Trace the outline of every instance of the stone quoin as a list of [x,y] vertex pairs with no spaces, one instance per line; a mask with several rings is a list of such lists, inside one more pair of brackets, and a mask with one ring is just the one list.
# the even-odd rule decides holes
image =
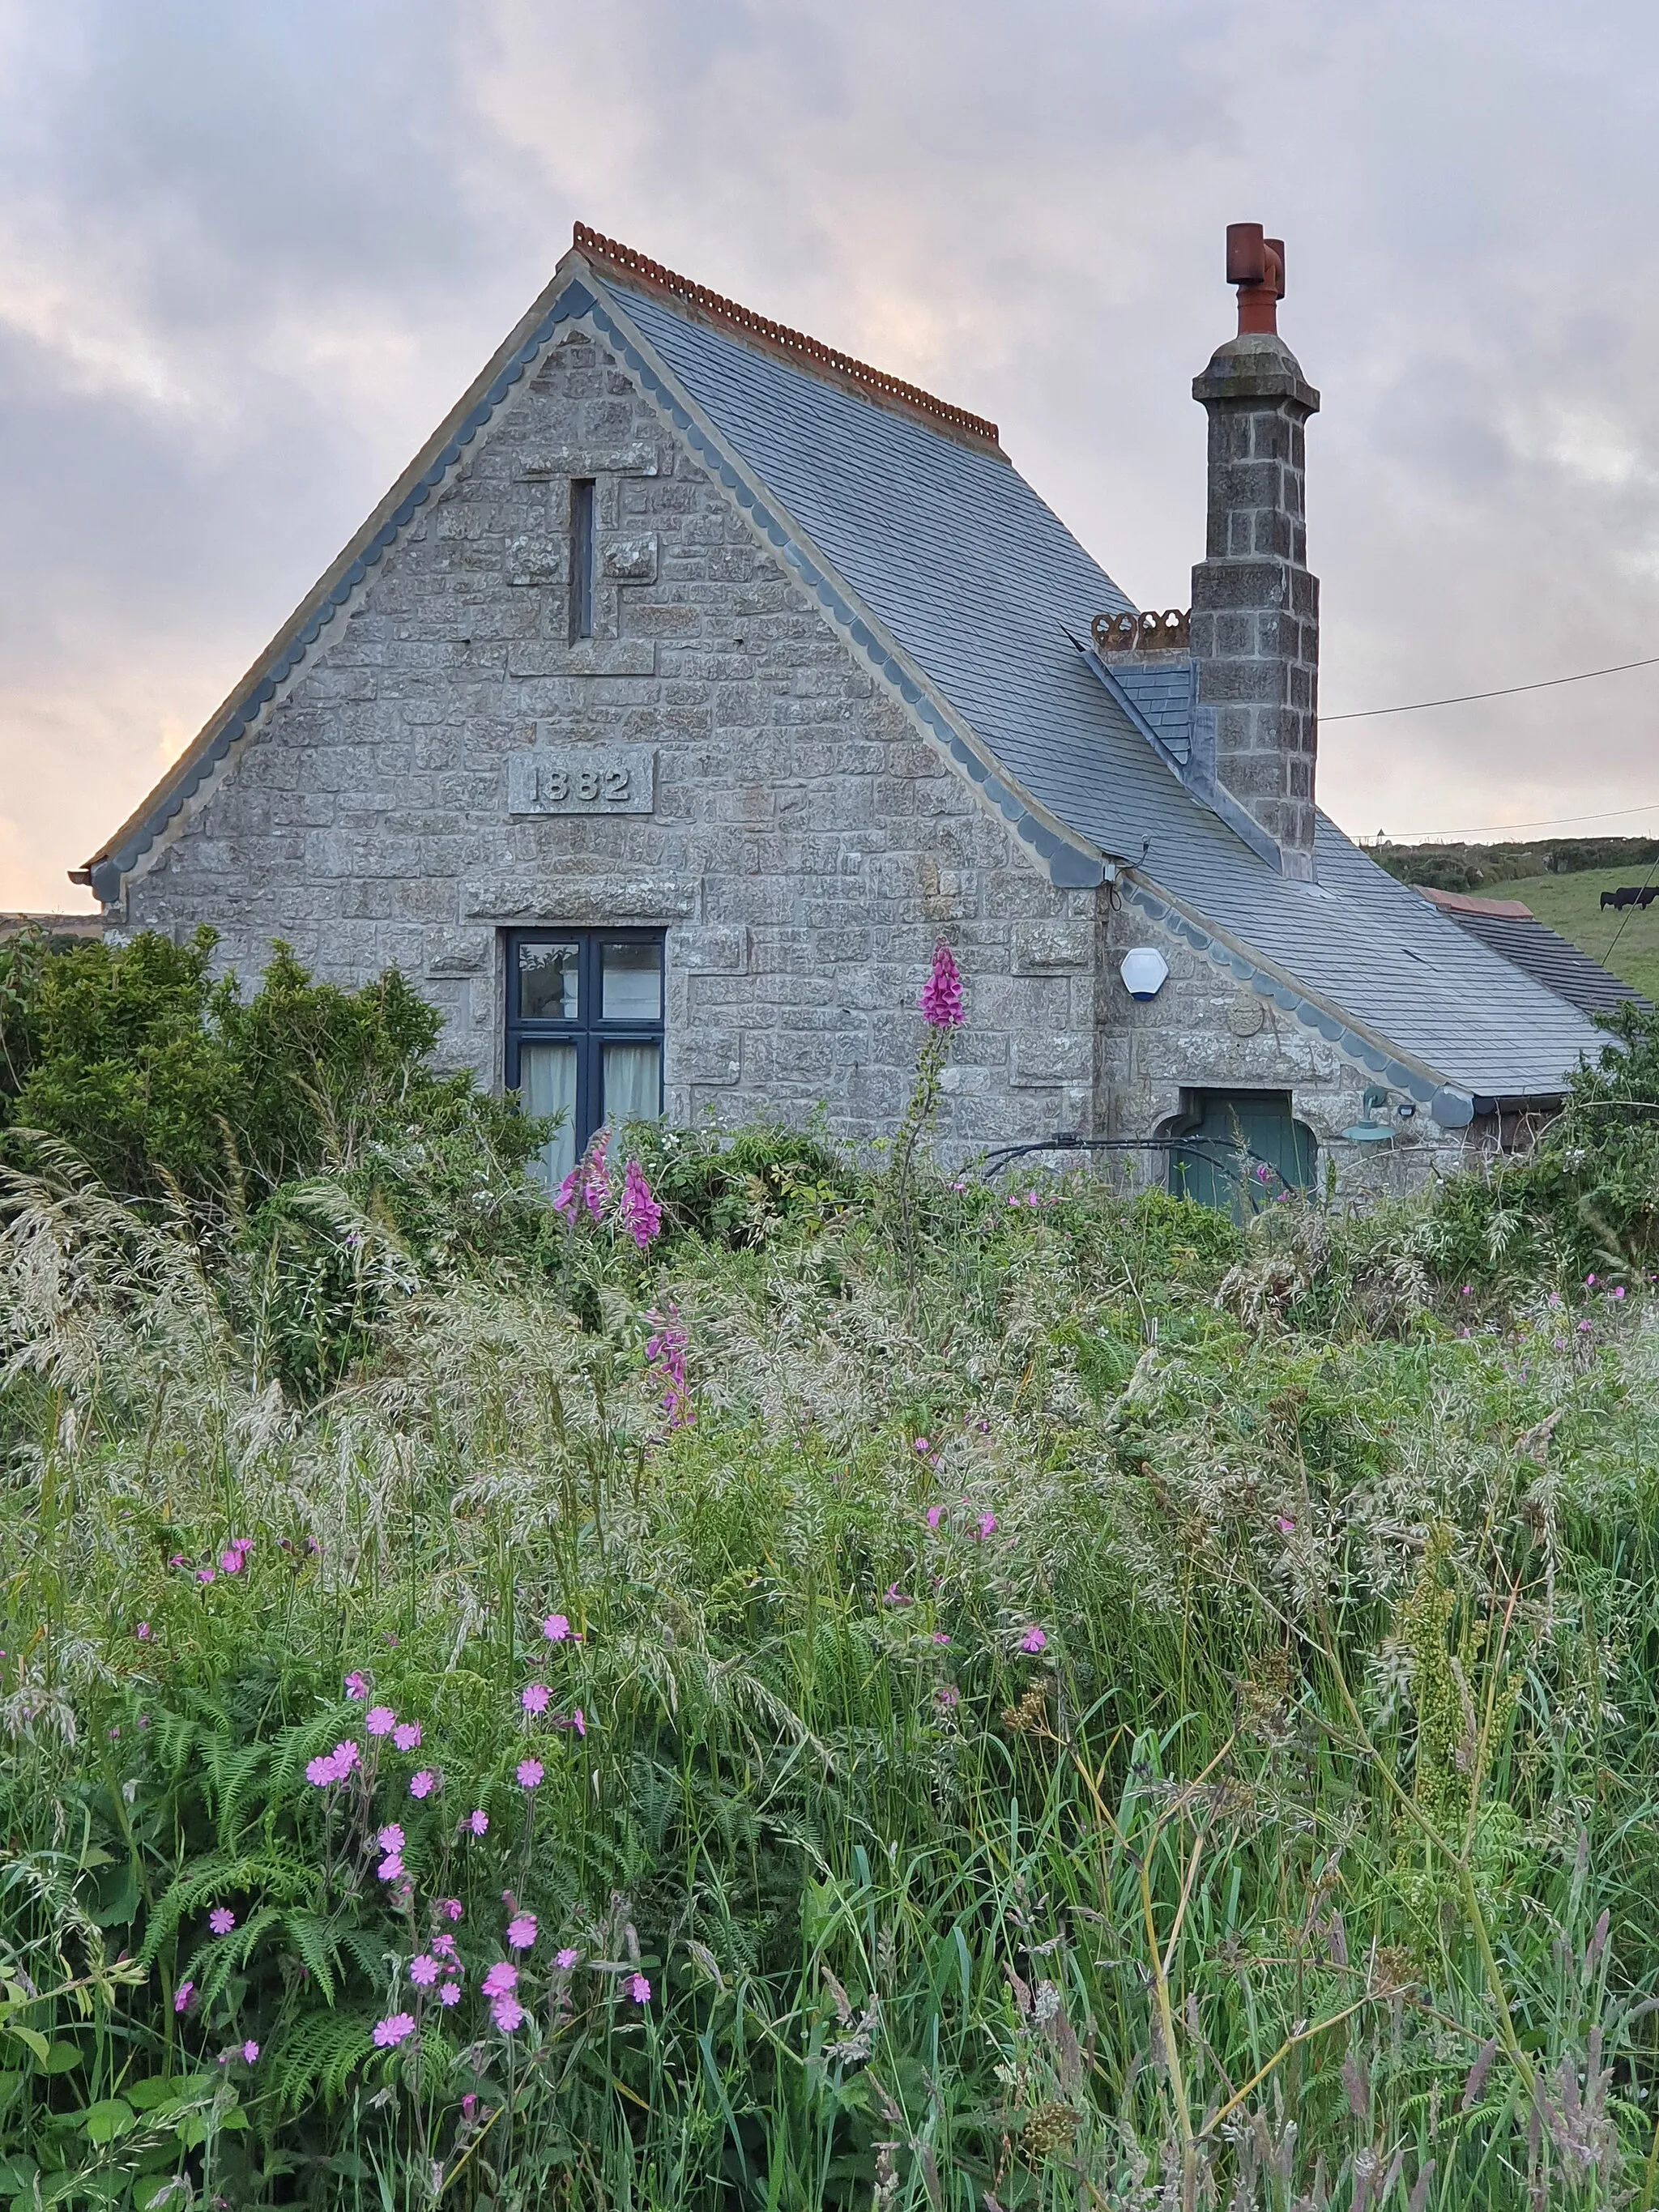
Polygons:
[[[1318,587],[1306,564],[1304,433],[1320,401],[1275,329],[1285,254],[1255,225],[1228,232],[1241,325],[1193,386],[1208,418],[1209,516],[1189,611],[1139,611],[1017,473],[993,423],[753,313],[581,227],[548,289],[185,755],[84,870],[112,933],[219,931],[222,962],[252,977],[281,938],[323,978],[356,984],[394,963],[444,1012],[447,1054],[564,1121],[545,1166],[557,1173],[599,1127],[640,1115],[807,1117],[854,1142],[890,1132],[908,1094],[920,1029],[915,997],[941,936],[961,966],[968,1011],[947,1067],[940,1135],[952,1157],[1066,1134],[1122,1144],[1131,1170],[1227,1202],[1243,1160],[1275,1189],[1334,1169],[1340,1188],[1401,1182],[1551,1103],[1600,1036],[1577,1005],[1379,869],[1316,810]],[[1155,994],[1131,995],[1121,964],[1139,949],[1168,964]]]

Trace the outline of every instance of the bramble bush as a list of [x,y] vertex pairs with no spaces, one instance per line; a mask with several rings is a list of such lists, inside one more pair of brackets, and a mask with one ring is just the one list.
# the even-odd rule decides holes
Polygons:
[[267,1191],[351,1254],[368,1282],[350,1347],[286,1378],[244,1243],[155,1183],[130,1201],[38,1145],[13,1169],[0,1225],[0,2185],[18,2204],[514,2207],[1191,2208],[1437,2212],[1652,2202],[1659,1911],[1650,1832],[1659,1803],[1659,1362],[1640,1284],[1442,1279],[1422,1206],[1360,1222],[1287,1205],[1244,1228],[1161,1193],[1124,1199],[1090,1177],[940,1182],[913,1152],[905,1197],[777,1132],[755,1132],[752,1171],[708,1159],[715,1140],[626,1132],[549,1204],[486,1162],[453,1212],[499,1191],[502,1242],[403,1228],[329,1158]]

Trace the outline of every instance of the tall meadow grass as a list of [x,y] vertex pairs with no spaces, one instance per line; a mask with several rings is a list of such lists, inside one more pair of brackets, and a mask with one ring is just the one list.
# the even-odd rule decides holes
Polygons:
[[1640,1292],[1432,1291],[1421,1214],[1347,1225],[1286,1212],[1247,1233],[1195,1207],[1080,1182],[951,1189],[919,1174],[896,1243],[879,1206],[829,1189],[733,1244],[678,1234],[648,1250],[580,1220],[543,1273],[434,1267],[338,1188],[313,1194],[374,1324],[347,1379],[306,1395],[285,1382],[277,1293],[254,1263],[119,1204],[63,1159],[12,1182],[0,1243],[0,2197],[17,2203],[647,2208],[1350,2208],[1358,2212],[1654,2203],[1659,1923],[1656,1340]]

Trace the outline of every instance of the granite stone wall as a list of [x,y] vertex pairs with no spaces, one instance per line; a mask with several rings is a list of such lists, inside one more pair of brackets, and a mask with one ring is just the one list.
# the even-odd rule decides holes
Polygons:
[[[921,1026],[914,1003],[937,935],[950,939],[966,975],[969,1023],[946,1079],[944,1133],[963,1148],[1099,1121],[1099,894],[1059,890],[860,668],[832,629],[608,355],[579,337],[556,348],[470,447],[464,465],[373,571],[334,635],[313,653],[129,884],[125,927],[218,928],[224,962],[251,976],[280,936],[321,976],[353,983],[395,963],[442,1008],[453,1059],[501,1079],[504,930],[529,924],[662,924],[667,931],[667,1107],[672,1117],[805,1115],[822,1101],[836,1133],[867,1137],[891,1129],[907,1094]],[[570,815],[522,811],[529,757],[574,747],[645,749],[655,769],[652,811]],[[570,483],[595,481],[599,549],[592,638],[571,643],[568,544]]]

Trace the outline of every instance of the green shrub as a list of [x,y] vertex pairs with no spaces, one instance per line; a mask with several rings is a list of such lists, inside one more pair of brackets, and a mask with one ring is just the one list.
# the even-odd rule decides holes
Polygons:
[[626,1150],[638,1158],[665,1212],[665,1227],[733,1248],[762,1246],[784,1230],[817,1227],[864,1193],[865,1179],[820,1135],[776,1123],[750,1123],[732,1133],[710,1124],[682,1130],[660,1124],[633,1124],[625,1133]]
[[333,1168],[352,1169],[377,1152],[392,1163],[412,1145],[453,1146],[521,1169],[539,1134],[507,1104],[482,1095],[469,1074],[441,1072],[431,1064],[441,1018],[393,969],[355,992],[317,983],[280,942],[255,991],[246,998],[234,975],[211,980],[215,933],[204,928],[185,947],[149,932],[120,947],[89,941],[49,958],[25,939],[0,948],[0,1066],[4,1066],[5,1121],[15,1130],[40,1130],[70,1145],[112,1191],[140,1200],[250,1210],[282,1186]]
[[1601,1019],[1612,1039],[1595,1061],[1573,1074],[1563,1112],[1547,1127],[1530,1153],[1512,1160],[1495,1159],[1480,1171],[1449,1178],[1437,1195],[1432,1233],[1425,1247],[1443,1277],[1492,1280],[1546,1274],[1564,1285],[1591,1273],[1634,1284],[1659,1261],[1659,1010],[1627,1003]]

